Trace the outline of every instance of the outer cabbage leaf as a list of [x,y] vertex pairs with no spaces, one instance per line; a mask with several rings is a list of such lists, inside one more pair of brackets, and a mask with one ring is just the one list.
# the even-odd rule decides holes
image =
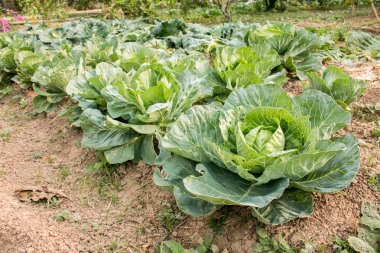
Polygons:
[[355,137],[351,135],[346,135],[342,137],[333,139],[335,141],[345,145],[346,149],[336,155],[323,166],[300,179],[296,180],[292,183],[293,187],[301,189],[305,191],[327,193],[336,192],[341,190],[348,186],[356,175],[360,165],[360,155],[358,143]]
[[308,90],[302,94],[294,97],[293,99],[296,109],[300,111],[304,115],[308,115],[311,117],[309,119],[312,127],[318,129],[321,137],[326,139],[330,138],[332,134],[345,127],[349,125],[351,118],[350,113],[346,111],[341,107],[329,96],[319,91],[312,90]]
[[351,53],[356,54],[363,56],[372,58],[376,60],[380,59],[380,38],[372,35],[368,33],[357,31],[352,31],[347,34],[345,42]]
[[148,163],[152,163],[152,157],[154,150],[148,148],[153,139],[149,137],[159,131],[159,127],[152,125],[134,125],[122,123],[104,115],[98,110],[92,109],[86,109],[82,114],[80,118],[80,126],[83,130],[83,136],[82,145],[94,149],[103,151],[107,159],[111,164],[123,162],[137,158],[142,158]]
[[0,72],[5,72],[13,74],[17,71],[16,70],[17,66],[14,57],[15,57],[14,52],[14,50],[8,47],[7,47],[0,50]]
[[253,216],[257,217],[260,221],[266,224],[271,224],[276,225],[285,223],[296,218],[302,218],[311,215],[313,209],[312,202],[312,198],[311,194],[300,190],[294,189],[287,189],[281,197],[281,198],[273,200],[270,204],[265,207],[261,208],[253,208]]
[[257,86],[251,85],[246,88],[241,88],[237,89],[229,95],[224,104],[222,111],[226,111],[240,106],[247,112],[252,110],[253,108],[262,106],[275,107],[279,107],[288,109],[292,109],[292,101],[283,88],[277,85],[273,85]]
[[167,132],[163,139],[163,146],[176,154],[195,161],[202,162],[209,162],[210,160],[206,152],[205,148],[207,140],[217,144],[223,143],[218,125],[219,119],[219,114],[220,104],[211,104],[213,105],[198,106],[194,106],[180,116],[176,122],[175,122],[169,127]]
[[163,165],[163,170],[167,176],[165,177],[162,176],[159,171],[155,171],[153,178],[155,183],[160,186],[167,188],[173,191],[175,196],[178,208],[184,212],[195,217],[200,216],[206,216],[211,214],[218,209],[218,206],[210,203],[197,197],[186,190],[183,181],[186,178],[190,176],[199,176],[200,174],[195,169],[195,162],[189,160],[179,156],[173,156],[165,161]]
[[342,152],[346,148],[343,144],[336,142],[326,141],[322,141],[317,144],[316,149],[312,152],[307,152],[296,155],[283,162],[270,165],[266,167],[262,175],[258,178],[258,182],[261,184],[269,182],[271,180],[281,178],[288,178],[292,181],[296,181],[302,178],[308,174],[315,171],[319,170],[323,166],[331,159],[336,155]]
[[256,185],[250,181],[246,181],[236,174],[210,163],[204,163],[202,164],[198,164],[196,168],[198,172],[202,174],[202,176],[190,176],[184,179],[184,184],[186,189],[193,194],[211,203],[222,205],[241,205],[255,207],[263,207],[269,204],[273,200],[282,196],[284,190],[288,187],[289,183],[288,179],[282,179],[271,181],[270,183],[263,185]]

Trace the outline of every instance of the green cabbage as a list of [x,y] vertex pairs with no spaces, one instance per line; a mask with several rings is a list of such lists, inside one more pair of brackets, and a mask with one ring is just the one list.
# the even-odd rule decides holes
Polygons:
[[321,77],[316,73],[308,73],[308,77],[309,83],[308,88],[312,89],[319,90],[331,96],[340,104],[345,108],[363,94],[368,86],[364,81],[352,78],[344,72],[338,68],[334,66],[328,66]]
[[[318,91],[311,90],[292,98],[278,85],[251,85],[244,88],[239,88],[232,92],[223,105],[217,104],[194,106],[169,127],[161,145],[177,155],[163,164],[163,169],[168,178],[162,177],[156,172],[155,179],[158,185],[166,185],[180,194],[175,194],[179,207],[186,213],[196,216],[200,215],[200,211],[193,213],[190,203],[198,199],[200,204],[206,201],[202,215],[206,215],[222,205],[240,205],[254,208],[253,214],[266,223],[280,224],[295,218],[309,216],[312,210],[311,192],[329,193],[341,190],[351,183],[359,167],[359,151],[357,140],[352,136],[332,137],[336,132],[349,124],[351,116],[330,97]],[[186,174],[172,169],[187,160],[192,160]],[[182,196],[193,201],[187,203]],[[215,205],[213,209],[209,208],[211,204]]]

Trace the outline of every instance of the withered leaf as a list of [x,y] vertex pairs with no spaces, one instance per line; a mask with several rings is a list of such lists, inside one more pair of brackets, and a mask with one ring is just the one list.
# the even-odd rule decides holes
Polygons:
[[15,191],[15,195],[20,201],[25,202],[50,202],[53,197],[60,198],[65,198],[70,199],[67,195],[62,192],[61,190],[49,187],[43,186],[30,186],[23,188]]

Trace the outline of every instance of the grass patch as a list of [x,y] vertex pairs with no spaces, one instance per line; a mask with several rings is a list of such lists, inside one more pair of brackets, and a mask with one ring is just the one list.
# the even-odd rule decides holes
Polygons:
[[11,129],[9,128],[5,128],[1,130],[0,133],[0,140],[5,141],[3,142],[8,142],[9,140],[10,135],[11,131]]
[[209,222],[210,229],[211,227],[217,235],[222,235],[224,232],[224,227],[227,220],[230,214],[230,210],[227,210],[222,216],[218,218],[212,217]]
[[35,161],[36,161],[42,158],[42,152],[40,151],[35,151],[32,155],[32,160]]
[[19,105],[20,109],[24,109],[27,105],[27,102],[25,98],[21,98],[19,101]]
[[371,188],[376,191],[380,191],[380,174],[377,174],[373,176],[369,179],[368,183]]
[[110,165],[105,159],[104,155],[97,153],[98,161],[87,166],[85,174],[79,181],[80,191],[81,192],[80,196],[82,204],[86,204],[89,197],[96,193],[97,195],[96,197],[102,200],[109,202],[114,205],[119,205],[119,199],[118,194],[123,188],[121,183],[117,178],[116,180],[114,172],[118,166],[114,165]]
[[2,98],[10,94],[12,90],[12,87],[9,85],[7,85],[3,87],[0,87],[0,98]]
[[70,216],[71,212],[67,210],[65,210],[60,213],[56,214],[53,218],[57,221],[62,222],[68,220],[69,216]]
[[171,208],[170,204],[167,205],[169,206],[164,207],[164,208],[157,216],[160,221],[162,226],[165,230],[167,234],[171,234],[174,231],[177,220],[181,219],[181,214],[177,212]]
[[62,181],[64,181],[69,175],[70,177],[71,172],[69,167],[66,165],[59,165],[57,175],[58,173],[58,178]]

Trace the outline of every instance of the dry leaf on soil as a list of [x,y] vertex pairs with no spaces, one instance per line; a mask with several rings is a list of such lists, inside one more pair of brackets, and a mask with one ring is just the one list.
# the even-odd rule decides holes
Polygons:
[[70,199],[67,195],[62,192],[61,190],[43,186],[29,186],[31,187],[26,187],[22,189],[15,190],[15,194],[18,199],[23,202],[40,202],[38,201],[49,202],[54,197],[61,198],[65,198]]

